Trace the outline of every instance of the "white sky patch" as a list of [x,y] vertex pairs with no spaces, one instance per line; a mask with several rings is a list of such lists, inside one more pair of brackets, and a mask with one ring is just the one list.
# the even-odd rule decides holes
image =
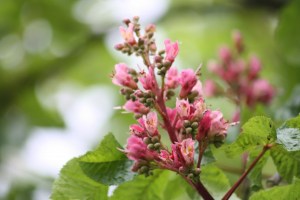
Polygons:
[[138,0],[140,1],[132,0],[80,0],[74,5],[73,9],[74,17],[78,20],[89,25],[92,30],[97,33],[106,31],[113,24],[119,23],[125,18],[131,18],[134,16],[140,16],[142,22],[153,22],[157,20],[166,13],[169,6],[170,1],[168,0],[163,1],[157,0]]

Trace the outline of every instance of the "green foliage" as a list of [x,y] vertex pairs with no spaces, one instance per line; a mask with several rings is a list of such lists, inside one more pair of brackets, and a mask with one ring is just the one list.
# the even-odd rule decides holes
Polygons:
[[218,167],[213,164],[209,164],[207,165],[202,167],[201,169],[201,173],[200,178],[203,183],[208,190],[213,196],[214,198],[219,199],[230,189],[230,183],[226,176]]
[[300,180],[298,179],[291,185],[274,187],[268,190],[258,192],[254,194],[250,197],[250,200],[268,200],[273,199],[273,200],[277,199],[284,200],[282,199],[291,200],[298,200],[300,196],[300,189],[299,191],[300,185]]
[[[180,176],[174,173],[172,173],[167,185],[164,191],[164,198],[162,199],[171,200],[176,200],[189,199],[189,198],[194,200],[195,198],[192,197],[196,196],[194,197],[198,197],[200,196],[196,193],[195,193],[193,188]],[[191,196],[187,196],[190,194],[191,194]]]
[[[300,149],[300,129],[298,128],[291,128],[288,126],[288,122],[278,129],[277,130],[277,143],[282,144],[285,149],[289,151],[299,151]],[[300,119],[299,116],[298,118]]]
[[[270,153],[268,150],[258,162],[252,170],[248,176],[249,178],[252,182],[252,188],[256,190],[259,189],[263,188],[262,181],[262,170],[268,159],[270,155]],[[250,158],[252,162],[258,155],[261,151],[261,149],[257,149],[256,151],[250,153]]]
[[131,169],[133,162],[127,159],[126,155],[119,150],[117,150],[122,148],[110,132],[103,140],[100,144],[94,151],[90,152],[83,156],[79,158],[80,166],[86,175],[96,181],[106,185],[116,185],[121,183],[125,181],[131,180],[133,178],[134,174]]
[[121,148],[120,144],[116,140],[110,132],[95,150],[87,153],[80,157],[73,159],[66,164],[61,171],[59,178],[55,181],[51,198],[56,199],[107,199],[107,195],[108,185],[118,184],[132,179],[134,174],[129,170],[132,164],[123,153],[116,148]]
[[246,124],[242,127],[242,132],[238,137],[236,141],[232,144],[227,146],[226,149],[227,154],[230,156],[238,155],[245,151],[253,150],[254,149],[258,146],[263,146],[270,143],[274,142],[276,139],[276,133],[275,126],[271,119],[268,118],[263,116],[259,116],[251,118],[248,122],[244,123]]
[[170,172],[166,171],[164,171],[156,170],[153,176],[147,177],[140,175],[141,176],[136,176],[133,180],[122,184],[114,191],[113,196],[109,199],[112,200],[131,200],[135,199],[144,200],[163,200],[163,192],[169,181],[168,179],[170,175]]
[[107,199],[108,186],[103,185],[98,183],[86,176],[79,166],[78,158],[74,158],[67,163],[63,168],[60,173],[59,177],[54,183],[52,191],[52,194],[50,198],[54,200],[77,199],[100,200],[98,199],[105,200]]
[[114,136],[111,133],[106,136],[96,150],[89,152],[83,156],[79,159],[81,168],[87,176],[91,178],[96,181],[106,185],[116,185],[121,183],[125,181],[131,180],[133,178],[134,174],[131,169],[133,162],[127,159],[126,155],[116,148],[122,149],[121,145],[117,142]]
[[277,145],[271,148],[271,155],[274,162],[280,175],[284,178],[289,182],[291,182],[292,181],[294,176],[300,177],[300,151],[298,151],[290,152],[286,150],[280,145]]

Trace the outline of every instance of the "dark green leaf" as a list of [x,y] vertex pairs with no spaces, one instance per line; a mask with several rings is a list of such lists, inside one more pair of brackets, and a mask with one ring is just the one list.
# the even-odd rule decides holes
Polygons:
[[300,149],[300,116],[295,117],[285,122],[281,127],[277,129],[277,143],[282,144],[285,149],[289,151],[299,151]]
[[87,177],[82,171],[79,165],[77,157],[67,163],[63,168],[60,173],[59,177],[54,183],[52,191],[52,194],[50,198],[55,200],[76,199],[100,200],[104,200],[108,199],[107,197],[108,187],[100,184]]
[[234,143],[225,147],[226,151],[229,156],[233,156],[249,150],[254,149],[258,146],[263,146],[270,143],[274,142],[276,139],[276,132],[274,124],[271,119],[262,116],[258,116],[252,118],[247,122],[245,124],[242,128],[242,132]]
[[79,158],[81,168],[86,175],[96,181],[106,185],[117,185],[125,181],[131,180],[135,174],[131,170],[133,162],[127,159],[124,153],[119,150],[121,146],[116,140],[111,133],[106,136],[98,147],[94,151],[90,152],[83,156]]
[[114,191],[113,196],[109,199],[112,200],[132,200],[136,199],[143,200],[162,200],[163,198],[163,193],[165,188],[169,181],[169,177],[170,173],[171,172],[156,170],[153,176],[146,177],[142,175],[138,176],[135,177],[132,181],[126,182],[122,184]]
[[300,196],[300,189],[299,191],[300,185],[300,181],[298,180],[296,180],[293,185],[281,186],[274,187],[268,190],[261,191],[253,194],[250,198],[250,200],[269,200],[271,199],[276,200],[274,199],[283,200],[298,200]]
[[300,177],[300,151],[296,151],[290,152],[286,150],[280,145],[277,145],[271,148],[271,155],[274,162],[276,166],[278,171],[282,177],[286,179],[288,182],[292,182],[294,176]]

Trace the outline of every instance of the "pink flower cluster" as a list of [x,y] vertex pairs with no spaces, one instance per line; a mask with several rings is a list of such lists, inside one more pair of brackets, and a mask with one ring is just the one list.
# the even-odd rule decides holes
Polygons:
[[204,89],[206,96],[222,95],[226,95],[237,104],[245,102],[247,106],[252,107],[258,103],[269,104],[274,96],[275,92],[274,88],[270,84],[267,80],[260,78],[259,74],[261,70],[261,62],[257,57],[253,56],[247,61],[241,58],[241,54],[244,52],[244,48],[243,39],[239,32],[234,32],[233,37],[235,47],[236,48],[232,50],[225,46],[221,47],[219,50],[219,58],[220,62],[213,61],[209,62],[208,67],[209,71],[218,76],[229,86],[229,90],[225,91],[215,81],[209,80],[205,83]]
[[[201,160],[201,156],[195,158],[196,145],[198,142],[199,155],[202,155],[209,143],[220,143],[225,139],[229,123],[223,118],[223,114],[219,110],[213,111],[206,106],[203,96],[202,85],[198,78],[199,70],[186,69],[179,72],[173,65],[179,51],[179,47],[178,42],[172,42],[168,39],[164,41],[165,49],[157,52],[155,42],[153,38],[155,27],[154,25],[147,26],[143,34],[141,34],[137,17],[132,20],[124,20],[127,28],[121,27],[120,31],[124,39],[124,43],[116,45],[116,49],[122,52],[130,55],[135,54],[143,59],[145,66],[141,71],[136,71],[123,63],[115,65],[115,72],[112,77],[113,83],[122,87],[121,94],[124,95],[127,101],[122,108],[129,112],[134,113],[138,123],[130,126],[130,136],[127,141],[127,146],[124,151],[130,160],[134,161],[133,170],[146,175],[151,174],[151,170],[157,168],[168,169],[189,177],[198,176]],[[179,93],[174,108],[166,106],[166,101],[170,100],[175,94],[178,88]],[[171,145],[170,148],[164,145],[161,139],[161,135],[164,131],[169,135]]]

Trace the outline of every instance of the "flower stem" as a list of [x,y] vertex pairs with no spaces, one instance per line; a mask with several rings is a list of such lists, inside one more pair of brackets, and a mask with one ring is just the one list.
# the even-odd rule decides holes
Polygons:
[[205,187],[200,180],[198,182],[194,182],[190,179],[185,176],[186,175],[181,174],[184,179],[195,189],[196,189],[198,194],[205,200],[214,200],[214,199]]
[[205,187],[201,182],[199,179],[199,182],[196,183],[192,182],[192,184],[197,191],[199,195],[203,197],[204,200],[214,200],[214,199]]
[[224,196],[222,199],[223,200],[228,200],[230,197],[238,187],[243,181],[249,173],[255,166],[257,163],[267,151],[268,150],[273,146],[270,144],[268,144],[264,146],[261,152],[251,164],[249,167],[242,175],[238,180]]

